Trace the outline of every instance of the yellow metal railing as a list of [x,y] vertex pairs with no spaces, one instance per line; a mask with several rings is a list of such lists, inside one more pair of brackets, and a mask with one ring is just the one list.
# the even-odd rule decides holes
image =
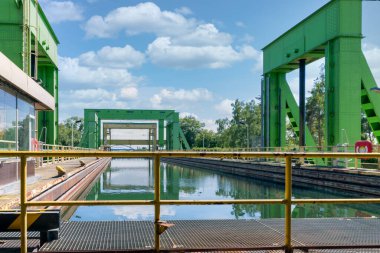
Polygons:
[[[291,204],[320,204],[324,203],[345,204],[357,204],[380,203],[380,198],[342,199],[292,199],[292,158],[343,158],[380,158],[380,153],[363,154],[349,153],[307,153],[243,152],[239,153],[235,152],[92,152],[88,151],[82,152],[75,151],[59,152],[6,152],[0,152],[0,157],[19,157],[21,160],[20,200],[21,210],[21,253],[27,253],[27,207],[38,206],[78,206],[85,205],[89,206],[102,205],[153,205],[155,212],[155,250],[160,252],[160,209],[161,205],[212,205],[235,204],[281,204],[285,205],[285,236],[283,248],[287,252],[292,252],[292,241],[291,230],[292,226],[291,209]],[[150,158],[154,159],[154,200],[132,200],[84,201],[80,200],[72,201],[27,201],[27,158],[32,157],[104,157],[127,158]],[[283,199],[250,199],[228,200],[160,200],[160,161],[161,157],[192,158],[264,158],[285,159],[285,195]]]
[[[341,146],[306,146],[302,147],[298,146],[271,147],[262,147],[240,148],[201,148],[197,147],[193,149],[193,151],[202,152],[327,152],[340,153],[355,152],[355,145],[343,145]],[[333,166],[340,167],[354,168],[357,169],[359,168],[359,161],[362,168],[380,169],[380,159],[374,161],[370,161],[362,160],[356,158],[354,159],[333,159],[331,162]],[[380,145],[373,145],[373,152],[380,152]],[[279,162],[277,158],[272,160],[267,159],[267,161],[274,162]],[[301,163],[305,165],[315,165],[309,163],[305,164],[304,158]],[[342,156],[338,158],[343,158]]]
[[[46,144],[42,142],[39,142],[38,147],[38,151],[47,153],[48,155],[50,152],[59,151],[63,152],[70,151],[97,151],[94,149],[85,148],[79,147],[68,146],[58,145]],[[36,167],[41,167],[45,165],[52,164],[54,164],[66,161],[67,160],[71,160],[75,158],[73,157],[59,157],[43,156],[45,157],[40,157],[36,162]]]

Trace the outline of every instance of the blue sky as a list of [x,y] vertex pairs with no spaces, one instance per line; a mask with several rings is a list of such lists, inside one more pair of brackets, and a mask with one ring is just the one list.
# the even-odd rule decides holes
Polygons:
[[[169,109],[175,109],[183,115],[193,115],[205,123],[208,129],[215,129],[214,120],[230,116],[230,103],[235,99],[250,100],[260,95],[260,82],[262,71],[262,57],[261,48],[329,1],[326,0],[237,0],[164,0],[148,2],[133,0],[39,0],[61,42],[59,49],[60,63],[60,121],[72,116],[83,116],[83,108]],[[378,30],[380,7],[380,2],[372,1],[363,3],[363,32],[366,37],[363,42],[363,48],[376,79],[380,81],[380,34]],[[307,67],[307,82],[309,90],[319,71],[320,61]],[[296,97],[297,95],[297,71],[287,77]]]

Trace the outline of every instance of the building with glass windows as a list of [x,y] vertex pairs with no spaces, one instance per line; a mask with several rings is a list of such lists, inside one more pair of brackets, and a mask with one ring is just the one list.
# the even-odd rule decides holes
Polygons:
[[[58,59],[57,49],[59,42],[44,13],[36,0],[0,0],[0,150],[37,150],[39,143],[56,144],[58,136]],[[0,185],[17,180],[17,161],[10,159],[0,159]],[[34,161],[29,161],[28,175],[34,174]]]
[[[0,118],[0,129],[5,125],[9,126],[16,123],[12,120],[16,117],[19,129],[22,122],[22,116],[34,114],[34,123],[38,132],[33,131],[38,140],[50,144],[56,144],[58,137],[58,55],[57,51],[59,42],[42,9],[36,0],[0,0],[0,52],[26,74],[26,76],[21,77],[19,73],[15,79],[25,80],[27,76],[31,77],[39,87],[46,91],[48,96],[54,98],[54,104],[53,108],[40,107],[36,106],[34,108],[38,112],[30,114],[34,103],[32,98],[35,91],[21,86],[17,88],[13,85],[23,85],[21,81],[7,87],[2,83],[0,96],[7,96],[7,102],[0,100],[0,108],[5,105],[17,110],[11,116],[11,112],[7,113],[7,119]],[[18,149],[31,148],[30,145],[24,144],[17,145],[9,143],[13,149]],[[0,148],[4,148],[4,142],[1,138],[5,138],[0,134],[0,139],[2,141]],[[20,128],[18,138],[23,138]],[[16,100],[9,98],[9,96],[13,96]],[[1,69],[6,68],[6,66],[1,66]],[[15,135],[18,132],[13,130]]]

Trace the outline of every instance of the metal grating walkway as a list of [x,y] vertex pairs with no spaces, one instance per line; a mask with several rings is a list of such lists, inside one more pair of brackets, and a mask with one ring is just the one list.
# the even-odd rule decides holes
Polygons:
[[[18,232],[0,232],[0,252],[12,253],[15,252],[19,253],[20,251],[20,233]],[[40,242],[39,237],[40,237],[39,232],[29,232],[28,235],[28,251],[30,252],[39,247]]]
[[[263,219],[261,220],[185,220],[167,221],[176,224],[161,235],[161,246],[163,250],[176,251],[208,251],[216,250],[225,251],[239,249],[243,250],[254,249],[259,250],[249,252],[274,252],[282,252],[281,248],[284,240],[284,219]],[[83,252],[128,251],[151,250],[154,244],[153,238],[153,222],[149,221],[95,221],[91,222],[66,222],[61,225],[60,239],[46,244],[39,250],[43,252],[68,252],[79,251]],[[348,252],[352,253],[361,252],[380,252],[380,249],[369,249],[373,247],[380,247],[380,219],[375,218],[365,219],[358,218],[350,219],[293,219],[292,231],[293,239],[293,245],[302,252],[307,249],[312,253]],[[361,248],[363,249],[346,249],[350,248]],[[344,247],[345,249],[334,249]]]

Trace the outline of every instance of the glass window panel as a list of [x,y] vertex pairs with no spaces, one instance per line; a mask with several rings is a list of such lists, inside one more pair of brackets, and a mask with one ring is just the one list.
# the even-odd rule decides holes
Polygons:
[[34,135],[34,130],[35,130],[32,125],[32,120],[34,117],[34,109],[33,105],[25,100],[21,97],[20,96],[17,98],[18,116],[18,140],[19,150],[30,150],[31,146],[31,139]]
[[0,87],[0,150],[16,150],[16,97],[13,95],[7,92],[4,88]]

